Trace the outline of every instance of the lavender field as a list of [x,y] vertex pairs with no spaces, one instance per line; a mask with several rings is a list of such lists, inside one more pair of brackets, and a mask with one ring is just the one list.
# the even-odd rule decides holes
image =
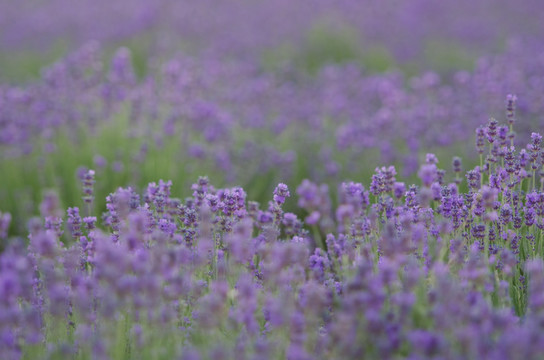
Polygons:
[[267,2],[254,0],[80,0],[0,0],[0,359],[134,359],[231,360],[286,359],[543,359],[544,355],[544,39],[544,2],[537,0],[410,0],[276,0]]

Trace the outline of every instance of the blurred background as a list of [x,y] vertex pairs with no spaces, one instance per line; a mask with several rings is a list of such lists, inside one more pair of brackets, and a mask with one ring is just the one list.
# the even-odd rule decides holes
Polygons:
[[[39,205],[46,191],[56,191],[63,207],[82,205],[81,176],[89,169],[96,169],[95,212],[105,211],[105,197],[119,186],[131,186],[141,192],[149,182],[172,179],[174,196],[190,196],[190,187],[200,175],[207,175],[216,186],[243,186],[251,199],[267,203],[277,182],[286,182],[293,190],[305,179],[329,185],[333,201],[339,181],[355,180],[367,185],[377,166],[394,165],[407,184],[413,182],[419,165],[428,152],[437,154],[440,167],[450,172],[452,157],[461,156],[465,171],[480,163],[474,145],[474,130],[493,116],[505,121],[505,97],[517,93],[516,145],[525,146],[531,131],[544,126],[544,2],[537,0],[411,0],[281,0],[269,1],[247,0],[115,0],[46,0],[0,1],[0,211],[12,213],[11,234],[23,234],[28,219],[39,214]],[[285,209],[295,211],[294,199]]]
[[378,72],[396,65],[413,72],[429,68],[439,71],[473,67],[476,58],[505,50],[508,40],[521,40],[530,48],[540,46],[542,41],[544,6],[539,0],[508,1],[504,0],[446,0],[442,1],[354,0],[279,0],[275,1],[239,0],[216,1],[212,0],[129,0],[107,1],[27,0],[19,2],[4,0],[0,2],[0,79],[11,82],[26,80],[38,77],[42,67],[90,41],[97,41],[110,50],[124,45],[132,50],[136,71],[141,77],[155,58],[167,57],[180,52],[191,55],[204,54],[255,61],[268,68],[293,63],[313,71],[325,62],[358,62]]

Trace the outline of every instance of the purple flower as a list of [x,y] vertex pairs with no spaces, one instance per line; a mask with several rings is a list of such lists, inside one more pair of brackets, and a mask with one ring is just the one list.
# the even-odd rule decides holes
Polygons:
[[291,236],[298,235],[300,232],[302,228],[302,224],[298,219],[296,215],[292,213],[285,213],[283,216],[282,225],[283,223],[286,235]]
[[372,181],[370,187],[370,191],[373,195],[378,196],[385,191],[385,177],[382,173],[378,172],[377,174],[372,175]]
[[310,256],[309,261],[309,265],[316,279],[317,280],[322,282],[325,280],[325,276],[330,266],[330,261],[326,255],[320,248],[316,248],[314,254]]
[[84,222],[88,230],[93,230],[95,227],[96,221],[97,223],[97,218],[95,217],[84,217],[83,220],[83,224]]
[[275,202],[279,205],[283,204],[285,202],[285,198],[290,196],[290,194],[287,185],[280,183],[276,188],[274,191],[274,196],[273,198]]
[[404,183],[402,182],[395,182],[393,188],[393,193],[396,199],[401,199],[404,195],[406,191],[406,187]]
[[321,217],[321,215],[319,211],[314,211],[308,215],[305,219],[305,222],[309,225],[316,225]]
[[437,174],[437,169],[435,164],[434,163],[431,163],[427,164],[421,165],[418,175],[422,182],[425,187],[430,187],[432,183],[436,180]]
[[435,154],[429,153],[427,153],[425,159],[425,163],[427,164],[434,165],[432,164],[437,165],[438,163],[438,159]]
[[68,220],[67,222],[71,229],[71,231],[72,235],[75,240],[78,240],[80,236],[82,236],[81,228],[82,220],[79,214],[79,209],[76,207],[72,208],[68,208],[67,212],[68,214]]
[[498,122],[495,118],[491,118],[488,123],[486,131],[487,139],[492,145],[494,143],[496,139]]
[[415,352],[419,353],[425,357],[433,357],[437,355],[442,353],[447,342],[442,338],[441,334],[439,334],[423,330],[415,330],[408,334],[408,338],[410,342],[413,347]]
[[88,170],[81,178],[83,185],[83,192],[84,194],[83,199],[85,203],[89,204],[93,202],[94,196],[94,191],[95,175],[95,171],[93,170]]
[[57,239],[54,233],[50,231],[43,231],[45,232],[40,232],[31,236],[30,243],[34,251],[44,258],[48,258],[52,259],[58,254],[59,250]]
[[531,168],[535,171],[540,168],[539,167],[540,163],[539,164],[540,153],[541,149],[542,137],[540,134],[532,132],[531,137],[531,144],[527,145],[530,152],[530,156]]
[[102,156],[97,154],[93,157],[93,161],[96,167],[98,168],[102,168],[106,167],[107,163],[107,160],[103,157]]
[[508,204],[504,204],[501,209],[500,212],[500,219],[503,225],[507,225],[511,220],[512,222],[512,210],[510,205]]
[[517,98],[516,95],[508,94],[506,98],[506,113],[507,121],[509,125],[513,125],[515,121],[515,115]]
[[43,217],[62,217],[62,212],[60,208],[60,200],[57,193],[51,190],[44,193],[42,204],[41,202],[40,207],[40,212]]
[[480,169],[481,168],[477,167],[473,170],[468,170],[465,176],[466,176],[469,186],[472,189],[479,189],[481,184],[480,185],[481,177]]
[[[485,142],[484,137],[485,139],[486,132],[484,128],[483,127],[479,127],[476,131],[476,148],[479,154],[483,154],[484,150]],[[488,134],[488,140],[490,139],[489,135],[489,131]]]
[[462,167],[461,158],[456,156],[457,157],[454,157],[452,161],[452,165],[453,171],[457,174],[461,172],[462,171]]
[[9,227],[11,222],[11,214],[9,213],[4,213],[0,212],[0,239],[6,239],[8,234]]

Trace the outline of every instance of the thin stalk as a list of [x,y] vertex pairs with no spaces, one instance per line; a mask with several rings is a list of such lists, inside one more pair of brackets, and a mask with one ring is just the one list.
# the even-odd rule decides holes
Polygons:
[[[480,162],[480,172],[481,170],[480,179],[480,188],[484,187],[483,186],[483,171],[482,173],[483,165],[483,154],[479,154]],[[458,177],[457,173],[456,175],[456,179]]]

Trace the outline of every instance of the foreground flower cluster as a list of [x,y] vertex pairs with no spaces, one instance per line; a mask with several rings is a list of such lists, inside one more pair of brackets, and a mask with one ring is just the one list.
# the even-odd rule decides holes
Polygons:
[[[481,156],[481,165],[462,174],[461,158],[453,159],[452,174],[440,169],[435,154],[428,154],[418,170],[419,185],[410,185],[398,180],[395,166],[377,168],[369,185],[347,181],[339,185],[334,206],[328,186],[305,180],[294,191],[280,182],[267,205],[251,202],[242,187],[215,189],[204,176],[192,185],[193,196],[182,201],[171,196],[172,182],[151,183],[141,195],[131,188],[120,188],[107,197],[107,212],[99,219],[93,211],[96,172],[91,170],[82,175],[85,208],[60,209],[56,193],[47,193],[40,207],[42,218],[29,221],[29,246],[11,240],[0,257],[0,353],[2,359],[71,357],[90,358],[274,359],[445,358],[537,359],[544,356],[544,248],[542,235],[544,211],[542,136],[532,132],[530,143],[518,151],[514,145],[517,97],[507,97],[505,126],[493,119],[476,130],[476,147]],[[304,219],[282,209],[295,196]],[[2,229],[10,223],[9,215],[3,214]]]

